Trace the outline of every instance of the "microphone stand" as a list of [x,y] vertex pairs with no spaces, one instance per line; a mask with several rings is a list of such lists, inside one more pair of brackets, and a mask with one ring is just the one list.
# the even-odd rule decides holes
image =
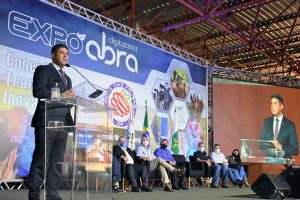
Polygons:
[[78,70],[69,64],[64,65],[67,67],[71,67],[72,68],[76,71],[90,84],[96,91],[90,94],[88,97],[92,98],[96,98],[102,94],[103,92],[103,91],[96,88],[83,74]]

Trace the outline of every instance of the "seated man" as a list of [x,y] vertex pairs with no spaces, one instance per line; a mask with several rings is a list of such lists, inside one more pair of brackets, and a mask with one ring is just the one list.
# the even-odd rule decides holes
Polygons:
[[94,136],[93,143],[89,145],[88,146],[86,150],[87,154],[87,157],[90,159],[97,159],[97,161],[104,162],[105,160],[105,155],[106,153],[104,151],[103,146],[101,146],[101,134],[95,134]]
[[[122,159],[126,164],[126,171],[129,177],[130,182],[132,187],[132,192],[140,192],[140,188],[137,185],[135,174],[134,172],[141,174],[142,178],[142,186],[141,190],[147,192],[152,192],[152,189],[148,187],[148,173],[146,165],[145,166],[144,164],[142,168],[134,168],[134,159],[135,157],[131,149],[127,147],[127,143],[126,138],[125,136],[120,136],[118,140],[118,145],[114,145],[113,148],[113,155],[116,159],[112,160],[115,162],[119,162],[120,164]],[[117,192],[120,190],[116,188],[115,191]],[[113,174],[115,174],[114,171]],[[121,172],[121,167],[120,170]]]
[[[89,145],[87,146],[86,151],[86,155],[89,163],[97,163],[97,166],[101,167],[101,165],[108,162],[111,155],[111,151],[109,151],[108,144],[102,142],[101,134],[97,133],[94,135],[93,142]],[[95,177],[96,179],[95,183],[96,182],[98,182],[97,178],[99,178],[101,183],[104,184],[108,184],[109,176],[109,174],[100,170],[98,171],[97,170],[88,173],[92,176],[89,177]],[[97,187],[95,184],[96,189],[97,191]]]
[[228,188],[228,168],[226,165],[227,161],[225,158],[224,154],[220,152],[220,146],[219,144],[215,144],[214,146],[214,150],[210,155],[210,159],[214,164],[215,169],[215,173],[213,178],[212,185],[213,188],[218,188],[218,187],[220,176],[221,173],[223,177],[222,184],[221,188]]
[[150,162],[149,170],[153,171],[159,169],[161,173],[162,177],[162,181],[164,185],[164,191],[171,192],[173,192],[168,175],[166,170],[170,171],[171,172],[175,172],[180,174],[184,172],[184,170],[180,169],[178,169],[169,164],[161,158],[156,158],[149,147],[149,143],[148,138],[147,136],[143,134],[141,138],[141,146],[138,147],[136,151],[137,151],[137,156],[138,156],[140,160]]
[[205,151],[205,144],[202,142],[201,141],[198,145],[199,150],[195,152],[194,153],[193,155],[197,163],[198,162],[203,162],[207,165],[209,170],[208,169],[207,175],[208,177],[211,173],[213,174],[212,187],[214,188],[218,188],[218,186],[221,174],[221,169],[223,178],[222,183],[222,187],[227,188],[227,180],[228,182],[227,170],[226,168],[222,168],[221,165],[212,165],[212,164],[209,157],[208,157],[206,152]]
[[[236,187],[237,184],[240,188],[243,184],[243,183],[240,176],[239,175],[238,171],[236,169],[228,168],[228,161],[225,157],[224,154],[220,152],[220,146],[219,144],[215,144],[214,147],[214,152],[211,153],[210,157],[211,161],[221,169],[223,173],[223,178],[222,187],[227,188],[228,188],[227,182],[229,178]],[[217,187],[218,186],[218,182],[214,182],[213,180],[213,187]],[[219,179],[219,174],[218,177]]]
[[[158,148],[154,151],[154,155],[163,159],[173,166],[176,166],[176,162],[171,153],[167,148],[168,144],[168,140],[166,139],[162,139],[161,142],[160,147]],[[171,178],[171,182],[174,190],[180,190],[180,188],[184,190],[185,190],[189,189],[186,187],[184,179],[185,179],[185,169],[184,171],[179,177],[179,186],[178,186],[175,175],[172,171],[170,174]],[[178,164],[177,166],[179,167]],[[181,165],[180,167],[182,167]]]

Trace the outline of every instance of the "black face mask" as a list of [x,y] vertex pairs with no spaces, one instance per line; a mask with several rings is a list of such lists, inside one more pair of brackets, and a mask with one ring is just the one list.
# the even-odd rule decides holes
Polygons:
[[167,144],[161,144],[161,146],[160,144],[161,148],[166,149],[167,148]]

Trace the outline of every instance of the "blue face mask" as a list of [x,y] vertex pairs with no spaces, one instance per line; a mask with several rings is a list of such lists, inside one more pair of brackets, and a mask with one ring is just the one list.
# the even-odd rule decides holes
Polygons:
[[120,143],[119,141],[119,146],[123,148],[126,148],[127,147],[126,142],[121,141]]

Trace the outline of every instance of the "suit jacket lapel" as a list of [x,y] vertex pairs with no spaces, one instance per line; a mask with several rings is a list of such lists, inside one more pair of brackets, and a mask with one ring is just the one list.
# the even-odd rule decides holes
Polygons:
[[274,139],[274,131],[273,127],[274,121],[274,117],[273,115],[270,121],[270,127],[269,125],[270,131],[272,134],[272,136],[270,133],[270,137],[271,136],[273,137],[269,139],[272,140]]
[[66,75],[67,81],[68,82],[68,86],[67,90],[70,90],[72,87],[72,83],[70,77]]
[[278,139],[282,134],[282,133],[285,129],[286,123],[286,118],[283,116],[279,131],[278,135]]
[[63,92],[67,90],[67,88],[65,86],[61,77],[60,74],[53,65],[52,63],[49,64],[51,67],[52,72],[55,77],[54,76],[54,80],[60,80],[58,84],[59,87],[62,93]]

